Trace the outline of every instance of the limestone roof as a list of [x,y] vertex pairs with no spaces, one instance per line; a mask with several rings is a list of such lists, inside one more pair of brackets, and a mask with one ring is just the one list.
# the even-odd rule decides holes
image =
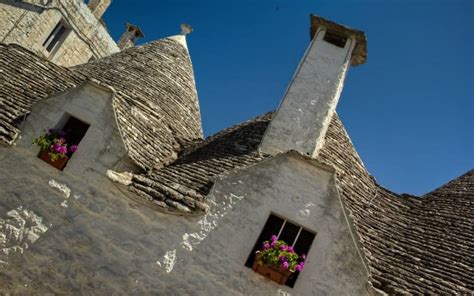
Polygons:
[[207,209],[205,198],[214,183],[214,178],[227,171],[244,167],[258,162],[269,156],[260,154],[257,150],[259,144],[273,113],[268,113],[220,132],[185,149],[178,159],[170,165],[154,171],[149,174],[135,174],[129,187],[132,191],[157,205],[168,209],[186,212],[202,211]]
[[77,66],[73,70],[88,77],[94,78],[113,87],[116,92],[115,108],[119,125],[124,136],[125,145],[129,148],[131,158],[141,167],[147,170],[173,160],[176,154],[187,142],[202,138],[202,132],[200,115],[192,65],[188,51],[182,44],[170,38],[165,38],[140,46],[129,48],[119,53],[108,56],[93,62]]
[[[474,220],[474,170],[421,198],[396,194],[380,186],[365,168],[339,118],[335,113],[325,136],[325,143],[316,160],[335,169],[338,191],[357,239],[357,245],[361,252],[369,274],[370,283],[374,288],[393,294],[466,294],[474,292]],[[222,131],[185,149],[184,153],[173,163],[147,175],[134,175],[129,190],[161,207],[188,212],[198,212],[206,209],[206,198],[216,177],[229,171],[255,164],[271,156],[258,153],[257,149],[273,113],[271,112]]]
[[[133,175],[129,189],[155,205],[183,212],[203,213],[208,207],[206,198],[216,177],[232,170],[246,167],[271,157],[258,152],[258,147],[273,113],[268,113],[218,133],[205,140],[199,140],[202,134],[191,62],[186,48],[173,39],[163,39],[139,47],[135,47],[102,59],[70,69],[57,66],[16,45],[0,45],[0,143],[12,144],[19,131],[20,124],[34,103],[56,93],[76,87],[88,79],[95,79],[115,89],[114,104],[118,123],[131,158],[149,173]],[[326,133],[325,142],[317,158],[322,163],[335,169],[338,190],[368,270],[370,282],[373,287],[391,294],[474,294],[474,210],[474,170],[420,198],[396,194],[380,186],[365,168],[336,113]]]
[[36,102],[47,97],[51,94],[61,92],[75,87],[83,82],[85,78],[63,67],[58,66],[43,59],[37,56],[33,53],[17,45],[11,44],[10,45],[0,44],[0,143],[8,144],[12,144],[20,131],[18,127],[29,112],[32,105]]
[[0,142],[12,144],[19,132],[19,126],[34,103],[47,97],[54,93],[64,91],[78,86],[88,79],[94,79],[113,88],[115,92],[113,104],[119,127],[130,156],[138,166],[145,170],[170,162],[185,143],[202,137],[201,123],[192,65],[188,51],[181,43],[169,38],[166,38],[140,46],[134,47],[98,60],[69,69],[55,65],[16,45],[0,45]]

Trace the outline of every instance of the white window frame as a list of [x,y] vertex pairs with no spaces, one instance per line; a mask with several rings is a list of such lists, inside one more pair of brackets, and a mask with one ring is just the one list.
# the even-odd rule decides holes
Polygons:
[[[298,233],[297,234],[295,238],[292,243],[293,244],[289,244],[290,246],[294,246],[296,243],[304,227],[303,227],[298,224],[294,223],[290,221],[288,222],[292,224],[295,226],[299,227]],[[284,221],[277,235],[277,238],[278,240],[285,226],[288,221],[288,220],[280,216],[273,214],[274,215],[278,217],[279,217],[284,220]]]

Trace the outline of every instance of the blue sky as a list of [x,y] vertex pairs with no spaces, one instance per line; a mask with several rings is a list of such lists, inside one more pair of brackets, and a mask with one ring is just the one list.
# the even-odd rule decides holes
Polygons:
[[474,1],[448,0],[426,0],[309,1],[305,0],[271,1],[230,0],[224,1],[188,0],[133,1],[115,0],[104,17],[113,37],[118,41],[126,21],[140,26],[146,35],[141,43],[180,33],[179,24],[185,22],[191,24],[195,31],[187,39],[194,67],[205,134],[210,135],[222,129],[276,108],[309,42],[309,14],[314,13],[330,19],[365,31],[368,37],[368,63],[350,69],[337,110],[366,166],[382,185],[398,193],[403,192],[420,195],[428,192],[474,167],[474,44],[473,40],[474,18]]

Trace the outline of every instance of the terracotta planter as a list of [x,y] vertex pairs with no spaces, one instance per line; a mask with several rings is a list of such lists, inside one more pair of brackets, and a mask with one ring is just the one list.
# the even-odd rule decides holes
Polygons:
[[68,157],[66,156],[57,160],[53,161],[51,159],[48,151],[40,151],[39,155],[38,156],[40,159],[54,167],[60,170],[63,170],[68,160]]
[[255,260],[252,268],[255,272],[260,274],[266,277],[271,280],[276,282],[279,284],[284,285],[289,277],[292,273],[288,270],[284,270],[277,267],[271,266],[262,265],[258,263],[258,260]]

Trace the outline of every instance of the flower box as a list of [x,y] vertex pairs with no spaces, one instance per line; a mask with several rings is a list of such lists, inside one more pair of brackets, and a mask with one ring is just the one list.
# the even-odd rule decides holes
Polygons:
[[277,235],[272,235],[270,240],[266,241],[263,241],[262,249],[255,252],[255,259],[252,268],[255,272],[260,274],[281,285],[286,284],[286,282],[291,275],[296,272],[300,272],[303,268],[306,257],[304,254],[300,256],[296,253],[294,247],[289,245],[283,240],[278,240]]
[[59,170],[63,170],[68,160],[68,158],[69,157],[65,156],[54,161],[51,158],[49,154],[49,151],[45,150],[41,150],[38,156],[41,160],[42,160]]
[[67,135],[64,131],[53,129],[49,129],[46,133],[40,136],[33,141],[33,145],[34,144],[40,147],[40,151],[38,157],[47,163],[60,170],[63,170],[68,160],[77,149],[77,144],[71,145],[67,143]]
[[267,278],[281,285],[284,285],[289,277],[292,273],[291,271],[282,269],[277,267],[264,265],[258,263],[258,260],[255,260],[252,269],[255,272],[262,275]]

